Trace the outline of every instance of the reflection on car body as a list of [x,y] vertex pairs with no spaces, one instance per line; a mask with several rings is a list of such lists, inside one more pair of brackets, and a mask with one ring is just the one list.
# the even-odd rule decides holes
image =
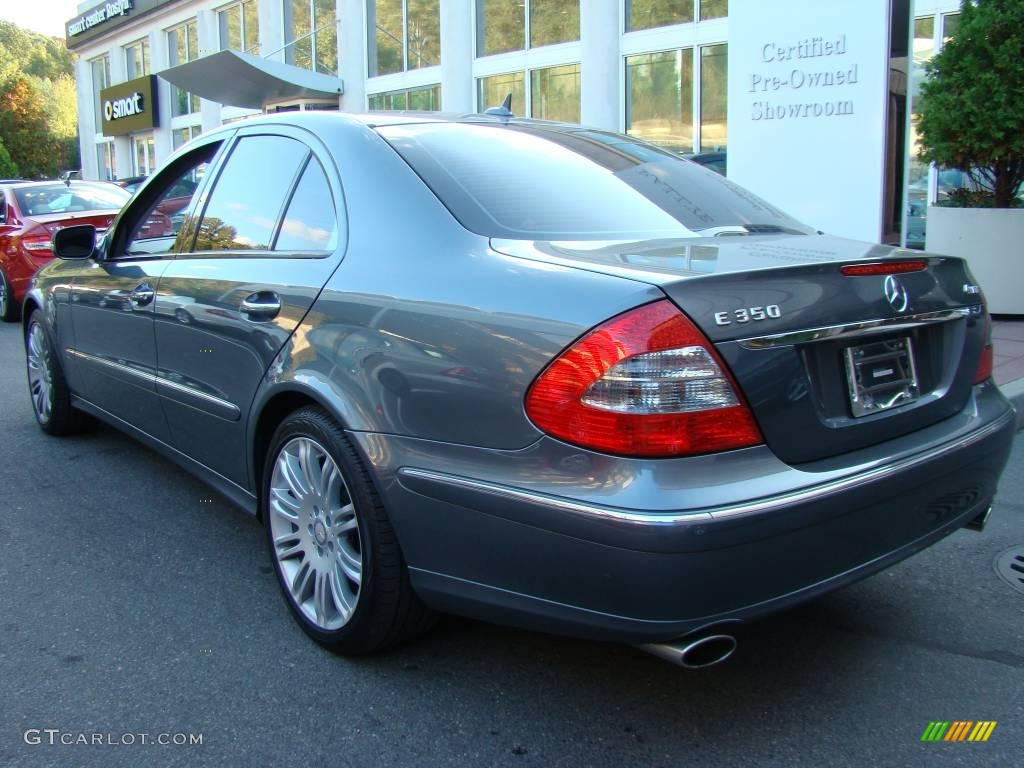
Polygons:
[[[304,112],[258,118],[205,133],[181,149],[141,187],[95,247],[90,229],[64,228],[54,239],[61,256],[36,276],[24,307],[33,411],[43,430],[62,435],[83,412],[108,421],[198,475],[265,522],[267,548],[289,610],[311,638],[341,652],[366,654],[423,633],[439,609],[545,631],[634,643],[685,664],[711,663],[732,653],[731,627],[863,578],[964,527],[983,525],[1013,438],[1014,413],[993,382],[989,315],[963,261],[821,235],[717,174],[631,137],[568,125],[493,116],[351,115]],[[150,225],[156,215],[182,217],[170,231]]]

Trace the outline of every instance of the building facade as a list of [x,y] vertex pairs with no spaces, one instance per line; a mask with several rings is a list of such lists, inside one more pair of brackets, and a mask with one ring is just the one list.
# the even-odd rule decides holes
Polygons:
[[[175,149],[202,131],[264,111],[331,107],[348,111],[421,109],[471,113],[500,103],[510,92],[515,115],[577,122],[597,128],[623,131],[684,153],[727,151],[730,133],[730,25],[736,26],[745,3],[726,0],[231,0],[107,0],[83,3],[67,25],[67,45],[79,56],[76,68],[83,177],[109,179],[147,175]],[[913,204],[940,195],[943,176],[916,162],[911,118],[901,166],[910,220],[884,225],[873,239],[892,239],[894,229],[913,238],[924,222]],[[959,0],[916,0],[910,58],[911,103],[914,77],[951,29]],[[257,80],[266,86],[261,103],[232,90],[232,85]],[[253,77],[235,75],[234,66],[266,67]],[[231,60],[214,57],[205,71],[201,60],[224,51],[238,52]],[[146,118],[125,114],[137,106]],[[196,93],[173,83],[189,83]]]

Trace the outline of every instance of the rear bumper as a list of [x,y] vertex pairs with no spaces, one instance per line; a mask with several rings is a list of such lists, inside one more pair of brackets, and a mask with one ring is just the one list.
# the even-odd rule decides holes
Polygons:
[[910,436],[813,466],[787,467],[761,448],[696,459],[645,461],[598,457],[550,440],[519,452],[488,451],[375,435],[354,435],[377,470],[419,593],[435,607],[504,623],[581,636],[636,642],[667,640],[708,625],[748,619],[789,606],[870,575],[926,547],[963,526],[989,506],[1009,453],[1014,431],[1014,411],[992,384],[977,387],[963,413]]

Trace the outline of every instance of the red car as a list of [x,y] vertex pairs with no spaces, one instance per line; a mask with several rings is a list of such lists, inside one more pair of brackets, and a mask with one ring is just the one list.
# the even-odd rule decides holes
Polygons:
[[0,319],[10,322],[18,318],[22,299],[33,275],[53,258],[51,243],[53,233],[62,227],[74,224],[91,224],[101,233],[132,195],[109,182],[44,182],[15,182],[0,186]]

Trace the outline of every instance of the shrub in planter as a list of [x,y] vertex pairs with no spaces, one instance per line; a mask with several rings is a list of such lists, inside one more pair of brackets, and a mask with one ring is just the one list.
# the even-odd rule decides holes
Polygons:
[[953,202],[971,206],[1005,208],[1019,206],[1018,196],[1024,177],[1024,8],[1024,0],[964,0],[957,32],[927,66],[928,79],[923,84],[918,123],[922,160],[944,167],[962,170],[969,175],[974,188],[950,197]]

